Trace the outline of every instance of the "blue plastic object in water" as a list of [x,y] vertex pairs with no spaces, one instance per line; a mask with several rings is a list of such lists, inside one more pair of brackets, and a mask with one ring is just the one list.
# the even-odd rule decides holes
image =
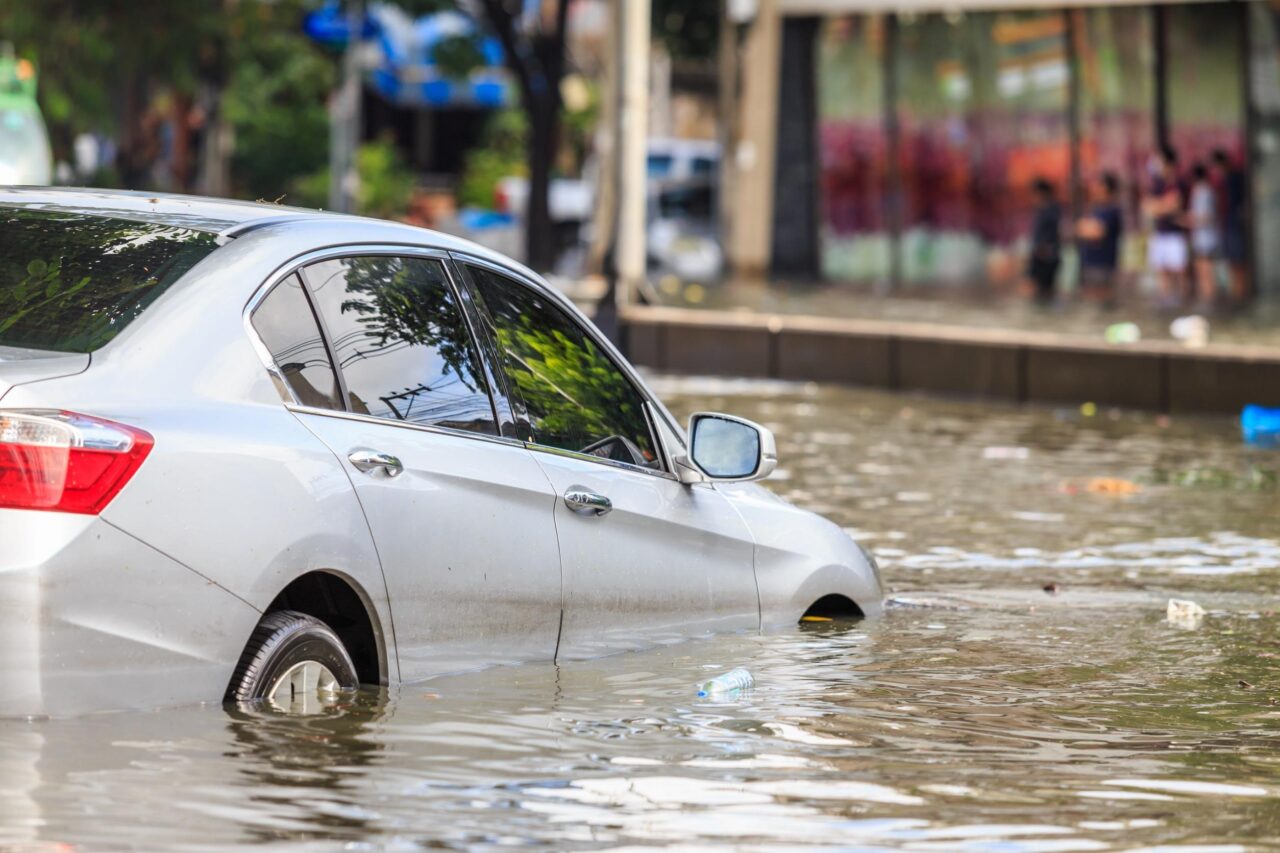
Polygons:
[[699,685],[698,697],[724,696],[740,692],[753,686],[754,680],[750,672],[742,668],[735,668]]
[[1280,447],[1280,409],[1251,405],[1246,405],[1242,412],[1241,422],[1244,438],[1247,443],[1258,447],[1273,448]]

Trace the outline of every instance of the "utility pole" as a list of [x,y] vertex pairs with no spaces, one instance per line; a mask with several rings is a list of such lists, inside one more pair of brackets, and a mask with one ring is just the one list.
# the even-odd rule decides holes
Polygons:
[[347,0],[347,27],[348,39],[342,56],[340,81],[330,106],[330,172],[329,209],[339,212],[350,213],[355,211],[359,187],[359,179],[356,164],[356,153],[360,139],[362,90],[360,56],[365,16],[364,0]]
[[617,299],[620,306],[631,303],[636,290],[646,288],[646,244],[648,77],[650,41],[650,0],[616,0],[622,19],[622,95],[619,149],[621,169],[617,255],[618,284]]

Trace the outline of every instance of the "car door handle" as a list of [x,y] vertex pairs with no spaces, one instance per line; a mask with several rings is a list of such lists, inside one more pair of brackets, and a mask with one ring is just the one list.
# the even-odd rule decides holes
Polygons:
[[366,449],[358,449],[350,452],[348,458],[351,464],[357,469],[364,473],[373,475],[380,471],[384,472],[388,478],[393,478],[403,473],[403,463],[394,455]]
[[574,512],[586,515],[602,516],[612,511],[612,502],[608,497],[590,491],[584,487],[578,486],[572,486],[565,492],[563,499],[566,505]]

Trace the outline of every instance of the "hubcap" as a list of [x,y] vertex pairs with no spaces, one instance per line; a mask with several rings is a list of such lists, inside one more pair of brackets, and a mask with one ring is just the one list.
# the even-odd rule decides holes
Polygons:
[[295,664],[278,677],[270,686],[266,695],[268,702],[276,709],[292,713],[313,714],[321,711],[332,702],[341,689],[336,678],[328,667],[318,661],[308,660]]

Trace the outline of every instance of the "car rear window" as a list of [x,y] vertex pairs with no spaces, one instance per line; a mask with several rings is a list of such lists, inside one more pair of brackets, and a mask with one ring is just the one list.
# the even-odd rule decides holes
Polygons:
[[214,235],[170,225],[75,213],[26,210],[1,210],[0,215],[0,345],[85,354],[106,345],[182,275],[217,247]]

